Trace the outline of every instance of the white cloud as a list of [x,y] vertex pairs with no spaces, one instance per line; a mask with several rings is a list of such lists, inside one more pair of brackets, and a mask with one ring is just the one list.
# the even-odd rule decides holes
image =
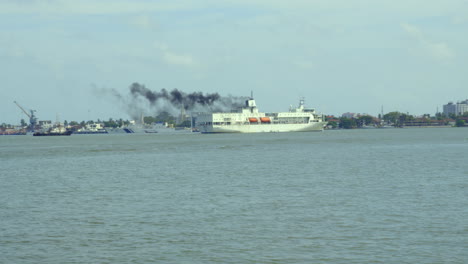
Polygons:
[[444,42],[435,42],[428,39],[418,27],[406,23],[402,23],[401,26],[405,32],[406,32],[414,39],[418,42],[418,50],[420,50],[426,54],[434,58],[444,60],[451,59],[455,57],[455,52]]
[[405,31],[413,37],[419,40],[421,40],[423,39],[423,35],[420,29],[412,25],[406,23],[402,23],[401,26]]
[[140,28],[149,30],[157,28],[156,27],[156,25],[149,15],[139,15],[137,16],[134,17],[134,18],[130,20],[130,24]]
[[155,48],[161,52],[161,56],[162,58],[167,64],[185,66],[192,66],[197,65],[191,55],[179,54],[172,52],[166,44],[158,42],[157,41],[154,45]]
[[454,15],[456,16],[452,17],[452,23],[457,24],[455,25],[460,25],[466,23],[468,23],[468,16],[466,15]]
[[138,13],[156,11],[164,11],[177,10],[189,8],[189,5],[184,5],[181,1],[161,2],[157,3],[153,2],[139,1],[128,1],[124,0],[106,1],[82,0],[78,1],[64,0],[34,1],[12,1],[5,0],[0,2],[0,13],[9,14],[29,14],[33,13],[48,14],[102,14],[113,14]]
[[194,62],[191,56],[185,55],[181,55],[173,53],[168,51],[164,51],[163,53],[163,57],[166,62],[170,64],[179,65],[190,66],[194,65]]
[[298,61],[294,61],[293,64],[297,66],[298,68],[307,70],[314,69],[315,67],[314,63],[310,62],[312,61],[299,60]]
[[435,57],[441,59],[450,59],[454,57],[455,57],[455,53],[448,47],[446,43],[428,43],[430,42],[426,43],[425,42],[426,48],[429,52],[431,54]]
[[200,9],[226,7],[258,8],[274,10],[301,10],[305,9],[324,10],[349,10],[355,8],[362,8],[367,7],[373,9],[380,8],[389,12],[400,12],[416,14],[426,13],[437,14],[447,11],[464,4],[465,0],[436,1],[429,3],[425,0],[400,1],[388,0],[382,0],[378,1],[372,0],[294,0],[290,1],[276,0],[204,0],[196,1],[182,0],[160,1],[122,0],[82,0],[78,1],[70,0],[0,0],[0,13],[11,14],[29,14],[33,13],[54,14],[116,14],[145,13],[155,11],[171,11],[193,9]]

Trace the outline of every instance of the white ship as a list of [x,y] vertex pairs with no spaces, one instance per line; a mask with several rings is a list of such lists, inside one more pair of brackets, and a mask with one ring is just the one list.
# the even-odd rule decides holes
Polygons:
[[96,123],[94,124],[88,124],[84,127],[77,130],[72,133],[74,134],[107,134],[108,132],[100,123]]
[[246,100],[245,106],[235,112],[225,113],[199,113],[196,124],[201,133],[246,133],[269,132],[295,132],[318,131],[322,131],[327,122],[325,122],[323,116],[316,113],[315,109],[305,108],[303,99],[300,100],[300,105],[296,108],[290,108],[289,112],[267,113],[263,113],[259,112],[254,99],[252,98]]

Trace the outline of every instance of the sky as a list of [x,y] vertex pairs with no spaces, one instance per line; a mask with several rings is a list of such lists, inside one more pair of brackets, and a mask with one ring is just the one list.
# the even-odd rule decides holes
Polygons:
[[26,109],[34,109],[39,120],[59,120],[78,121],[87,120],[130,119],[124,106],[106,91],[113,90],[127,97],[131,83],[137,82],[152,90],[177,89],[186,92],[218,93],[222,96],[249,96],[253,94],[260,112],[286,111],[303,97],[307,106],[327,115],[340,115],[346,112],[365,113],[377,116],[383,108],[384,113],[396,111],[417,115],[434,114],[450,101],[460,101],[468,98],[468,0],[289,0],[179,0],[163,1],[121,0],[0,0],[0,123],[19,124],[20,119],[28,119],[13,102],[16,101]]

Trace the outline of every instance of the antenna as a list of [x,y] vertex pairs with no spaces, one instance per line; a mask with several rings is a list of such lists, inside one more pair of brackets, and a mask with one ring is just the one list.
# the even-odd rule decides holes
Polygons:
[[253,99],[253,91],[251,89],[251,99]]

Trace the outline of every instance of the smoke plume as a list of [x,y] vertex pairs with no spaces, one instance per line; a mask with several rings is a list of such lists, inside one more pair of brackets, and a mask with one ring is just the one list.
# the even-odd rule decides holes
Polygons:
[[126,97],[114,89],[107,89],[107,93],[116,99],[124,106],[125,110],[131,118],[138,120],[141,116],[141,114],[155,116],[162,112],[167,112],[174,116],[178,116],[183,108],[187,113],[194,112],[222,112],[234,110],[242,106],[247,97],[221,96],[217,93],[205,94],[201,92],[186,93],[177,89],[170,90],[162,89],[159,91],[154,91],[149,89],[142,84],[135,82],[129,86],[129,93]]

